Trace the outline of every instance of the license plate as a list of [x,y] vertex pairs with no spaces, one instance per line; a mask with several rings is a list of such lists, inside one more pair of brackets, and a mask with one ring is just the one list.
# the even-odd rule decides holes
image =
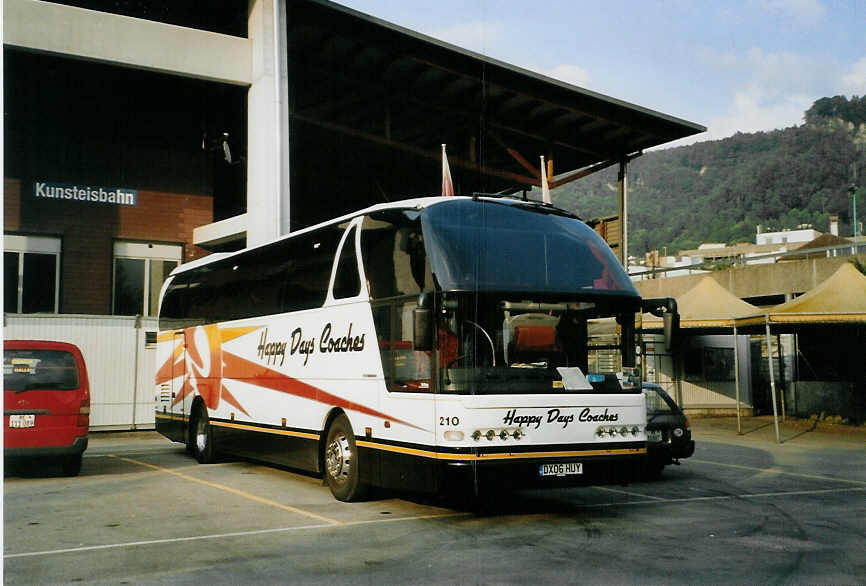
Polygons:
[[26,428],[35,427],[35,414],[19,414],[17,415],[10,415],[9,424],[9,428]]
[[647,430],[647,437],[648,441],[658,442],[662,441],[662,430]]
[[539,476],[562,476],[582,474],[582,463],[578,462],[572,463],[546,464],[541,464],[539,468]]

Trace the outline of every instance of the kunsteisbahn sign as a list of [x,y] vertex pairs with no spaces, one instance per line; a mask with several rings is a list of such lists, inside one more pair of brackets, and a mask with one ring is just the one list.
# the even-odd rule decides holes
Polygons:
[[121,187],[113,187],[69,184],[65,183],[45,182],[35,181],[33,194],[36,199],[50,199],[114,205],[133,206],[137,205],[137,190]]

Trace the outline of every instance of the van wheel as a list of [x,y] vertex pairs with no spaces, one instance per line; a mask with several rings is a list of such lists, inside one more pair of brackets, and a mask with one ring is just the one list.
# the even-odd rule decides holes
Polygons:
[[212,430],[206,410],[203,406],[199,405],[194,419],[191,428],[190,446],[193,454],[198,462],[204,464],[214,462],[216,456],[214,447]]
[[63,459],[61,464],[63,473],[66,476],[77,476],[80,472],[82,465],[82,461],[83,455],[81,454],[72,456],[68,456]]
[[360,481],[358,453],[353,432],[348,419],[345,415],[340,415],[332,423],[328,430],[325,447],[324,462],[326,481],[332,493],[336,499],[346,502],[360,500],[365,496],[368,487]]

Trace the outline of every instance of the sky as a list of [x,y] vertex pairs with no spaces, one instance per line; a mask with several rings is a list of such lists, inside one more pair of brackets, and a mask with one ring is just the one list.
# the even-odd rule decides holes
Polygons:
[[589,90],[706,126],[707,132],[674,144],[724,138],[738,132],[749,133],[801,125],[804,112],[820,97],[866,95],[866,0],[583,0],[546,0],[542,2],[503,0],[337,0],[342,5],[475,52],[561,80]]

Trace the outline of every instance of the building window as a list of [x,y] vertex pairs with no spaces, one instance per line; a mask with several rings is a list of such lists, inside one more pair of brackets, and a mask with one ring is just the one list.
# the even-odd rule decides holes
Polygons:
[[4,311],[10,313],[57,313],[59,305],[59,283],[61,242],[59,238],[38,236],[4,235]]
[[183,248],[179,245],[153,244],[133,242],[115,242],[114,249],[112,315],[132,315],[155,316],[158,310],[159,296],[162,285],[173,269],[180,264]]

